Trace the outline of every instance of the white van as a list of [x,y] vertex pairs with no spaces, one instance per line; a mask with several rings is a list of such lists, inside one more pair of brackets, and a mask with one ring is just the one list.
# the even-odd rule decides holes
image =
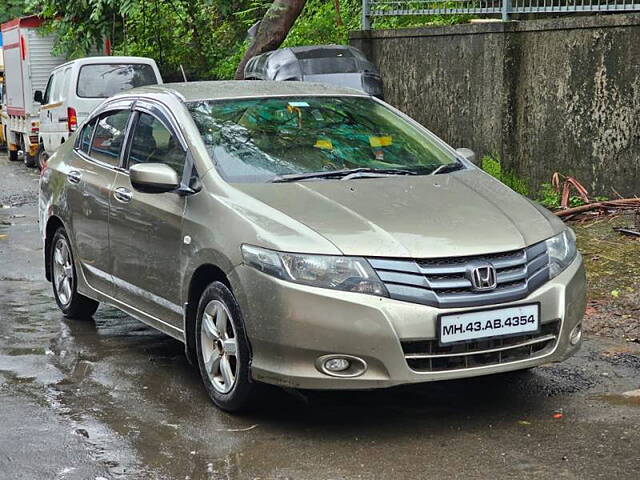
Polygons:
[[40,111],[39,148],[38,159],[41,168],[44,163],[81,123],[85,120],[92,110],[102,103],[105,99],[121,91],[136,87],[163,83],[158,67],[153,59],[142,57],[120,56],[104,56],[78,59],[61,65],[51,72],[44,94],[36,90],[34,100],[42,104]]

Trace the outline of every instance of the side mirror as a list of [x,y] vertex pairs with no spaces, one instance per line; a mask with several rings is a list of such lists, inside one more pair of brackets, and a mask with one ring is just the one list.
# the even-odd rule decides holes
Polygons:
[[34,96],[33,100],[38,103],[41,104],[43,103],[43,93],[41,90],[37,90],[34,92]]
[[458,153],[464,158],[475,165],[477,165],[477,157],[474,151],[471,150],[467,148],[459,148],[455,150]]
[[130,180],[134,189],[146,193],[163,193],[176,190],[180,184],[178,175],[172,168],[165,164],[159,163],[144,163],[131,166],[129,170]]

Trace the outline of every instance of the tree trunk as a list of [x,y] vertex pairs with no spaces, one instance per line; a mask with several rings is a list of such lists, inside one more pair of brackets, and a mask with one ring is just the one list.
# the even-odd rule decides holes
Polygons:
[[286,38],[290,30],[305,6],[306,0],[275,0],[265,14],[260,24],[255,38],[243,57],[236,71],[235,79],[244,79],[244,68],[249,59],[255,56],[278,48]]
[[342,19],[340,5],[340,0],[334,0],[334,5],[336,13],[336,25],[339,26],[343,26],[344,24],[343,20]]

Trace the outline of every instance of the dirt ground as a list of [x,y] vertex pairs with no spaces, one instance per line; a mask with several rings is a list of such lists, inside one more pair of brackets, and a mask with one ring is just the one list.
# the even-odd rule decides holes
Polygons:
[[631,342],[640,343],[640,238],[629,237],[614,231],[614,227],[631,227],[634,223],[633,214],[629,213],[570,224],[577,234],[579,248],[585,259],[589,288],[589,302],[586,313],[585,329],[592,334],[625,340]]

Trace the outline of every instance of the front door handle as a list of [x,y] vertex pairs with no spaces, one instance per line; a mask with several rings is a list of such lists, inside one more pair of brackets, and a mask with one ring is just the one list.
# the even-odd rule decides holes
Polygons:
[[119,201],[123,203],[127,203],[131,201],[133,194],[131,191],[123,187],[118,187],[114,192],[114,198]]
[[70,171],[67,175],[68,180],[70,183],[77,184],[80,182],[81,178],[81,173],[77,171],[73,170],[75,171]]

